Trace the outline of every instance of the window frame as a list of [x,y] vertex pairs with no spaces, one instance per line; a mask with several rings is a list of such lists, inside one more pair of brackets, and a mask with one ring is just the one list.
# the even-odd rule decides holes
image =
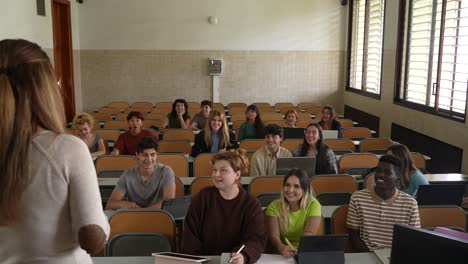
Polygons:
[[[383,63],[384,52],[385,32],[385,27],[387,6],[387,2],[392,0],[384,0],[384,13],[382,25],[382,42],[380,58],[380,72],[379,89],[379,93],[375,93],[367,91],[365,86],[360,89],[350,86],[351,62],[351,53],[353,33],[353,22],[354,0],[350,0],[349,3],[348,28],[347,58],[346,69],[346,91],[372,98],[374,99],[381,100],[382,89]],[[368,31],[369,27],[368,18],[369,11],[367,10],[368,2],[370,0],[364,0],[366,8],[365,16],[364,35],[363,37],[364,39],[363,49],[365,50],[368,43]],[[364,60],[367,56],[364,55],[362,62],[364,65]],[[363,75],[365,74],[364,71],[367,67],[363,67]]]
[[[407,87],[402,88],[404,78],[407,78],[407,68],[403,69],[403,65],[407,65],[409,54],[405,49],[405,43],[410,33],[406,24],[406,20],[410,21],[410,18],[406,17],[407,9],[407,3],[409,9],[409,2],[414,0],[400,0],[399,5],[397,43],[396,56],[395,73],[394,104],[415,110],[430,114],[448,119],[462,123],[466,123],[466,117],[468,110],[468,90],[467,93],[467,98],[465,102],[465,114],[458,113],[444,109],[438,108],[437,110],[435,106],[430,106],[405,100],[401,94],[407,93]],[[442,24],[439,29],[442,30]],[[441,64],[439,61],[437,65]]]

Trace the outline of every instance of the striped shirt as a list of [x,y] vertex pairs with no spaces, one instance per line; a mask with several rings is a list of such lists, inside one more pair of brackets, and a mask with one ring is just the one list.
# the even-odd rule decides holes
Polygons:
[[420,227],[420,221],[418,207],[416,200],[406,193],[396,190],[394,196],[386,200],[379,197],[372,188],[354,192],[350,200],[347,218],[347,227],[351,229],[360,231],[360,237],[371,251],[383,248],[391,248],[392,243],[393,229],[394,224],[406,224],[411,226]]

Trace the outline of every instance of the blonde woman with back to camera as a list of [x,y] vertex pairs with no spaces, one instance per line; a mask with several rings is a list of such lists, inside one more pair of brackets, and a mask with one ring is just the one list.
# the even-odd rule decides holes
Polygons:
[[108,222],[102,210],[101,199],[96,179],[96,174],[88,148],[83,141],[74,136],[64,134],[65,115],[61,96],[53,68],[47,55],[38,45],[25,40],[1,40],[0,45],[0,113],[3,123],[0,128],[1,140],[0,166],[3,171],[0,177],[0,238],[0,259],[2,263],[92,263],[90,255],[103,250],[109,231]]

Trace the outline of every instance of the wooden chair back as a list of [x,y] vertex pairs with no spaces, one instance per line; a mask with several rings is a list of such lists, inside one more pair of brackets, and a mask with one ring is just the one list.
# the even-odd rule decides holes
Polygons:
[[283,187],[283,181],[284,177],[280,176],[263,176],[261,177],[257,177],[253,179],[249,185],[249,193],[255,197],[260,194],[263,193],[281,192]]
[[189,164],[187,159],[185,155],[184,154],[170,153],[159,153],[157,157],[157,162],[168,166],[171,167],[176,177],[188,177],[189,175]]
[[117,156],[113,155],[104,155],[97,158],[95,164],[96,169],[97,173],[98,173],[103,170],[123,170],[135,167],[138,165],[138,161],[134,156],[126,155],[121,155]]
[[190,192],[192,196],[192,197],[200,192],[203,188],[214,185],[212,177],[197,177],[192,183],[190,188]]
[[166,140],[177,140],[175,139],[182,140],[186,140],[190,142],[194,142],[194,135],[192,130],[188,129],[178,129],[173,128],[169,129],[165,129],[163,139]]
[[212,153],[200,153],[195,159],[193,163],[193,167],[194,177],[211,176],[212,174],[212,166],[211,162],[212,158],[215,155]]
[[370,153],[350,153],[342,155],[338,162],[339,163],[340,173],[344,173],[347,169],[354,168],[371,168],[376,167],[379,161],[378,157],[374,154]]
[[316,196],[322,193],[341,192],[345,192],[352,193],[358,190],[358,184],[356,180],[353,176],[347,175],[318,175],[311,178],[310,184]]
[[425,228],[446,227],[455,227],[465,231],[467,230],[467,218],[466,214],[463,209],[457,206],[451,206],[448,205],[444,206],[419,206],[419,212],[421,224],[421,227]]

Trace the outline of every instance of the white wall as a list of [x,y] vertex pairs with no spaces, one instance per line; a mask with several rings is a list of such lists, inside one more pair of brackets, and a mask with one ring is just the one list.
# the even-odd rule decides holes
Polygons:
[[[344,50],[344,41],[346,8],[341,6],[338,0],[329,1],[319,0],[167,0],[100,0],[98,1],[86,1],[79,6],[81,48],[111,50],[123,49],[132,50],[139,49],[160,50]],[[216,16],[220,22],[216,25],[209,25],[208,16]]]

